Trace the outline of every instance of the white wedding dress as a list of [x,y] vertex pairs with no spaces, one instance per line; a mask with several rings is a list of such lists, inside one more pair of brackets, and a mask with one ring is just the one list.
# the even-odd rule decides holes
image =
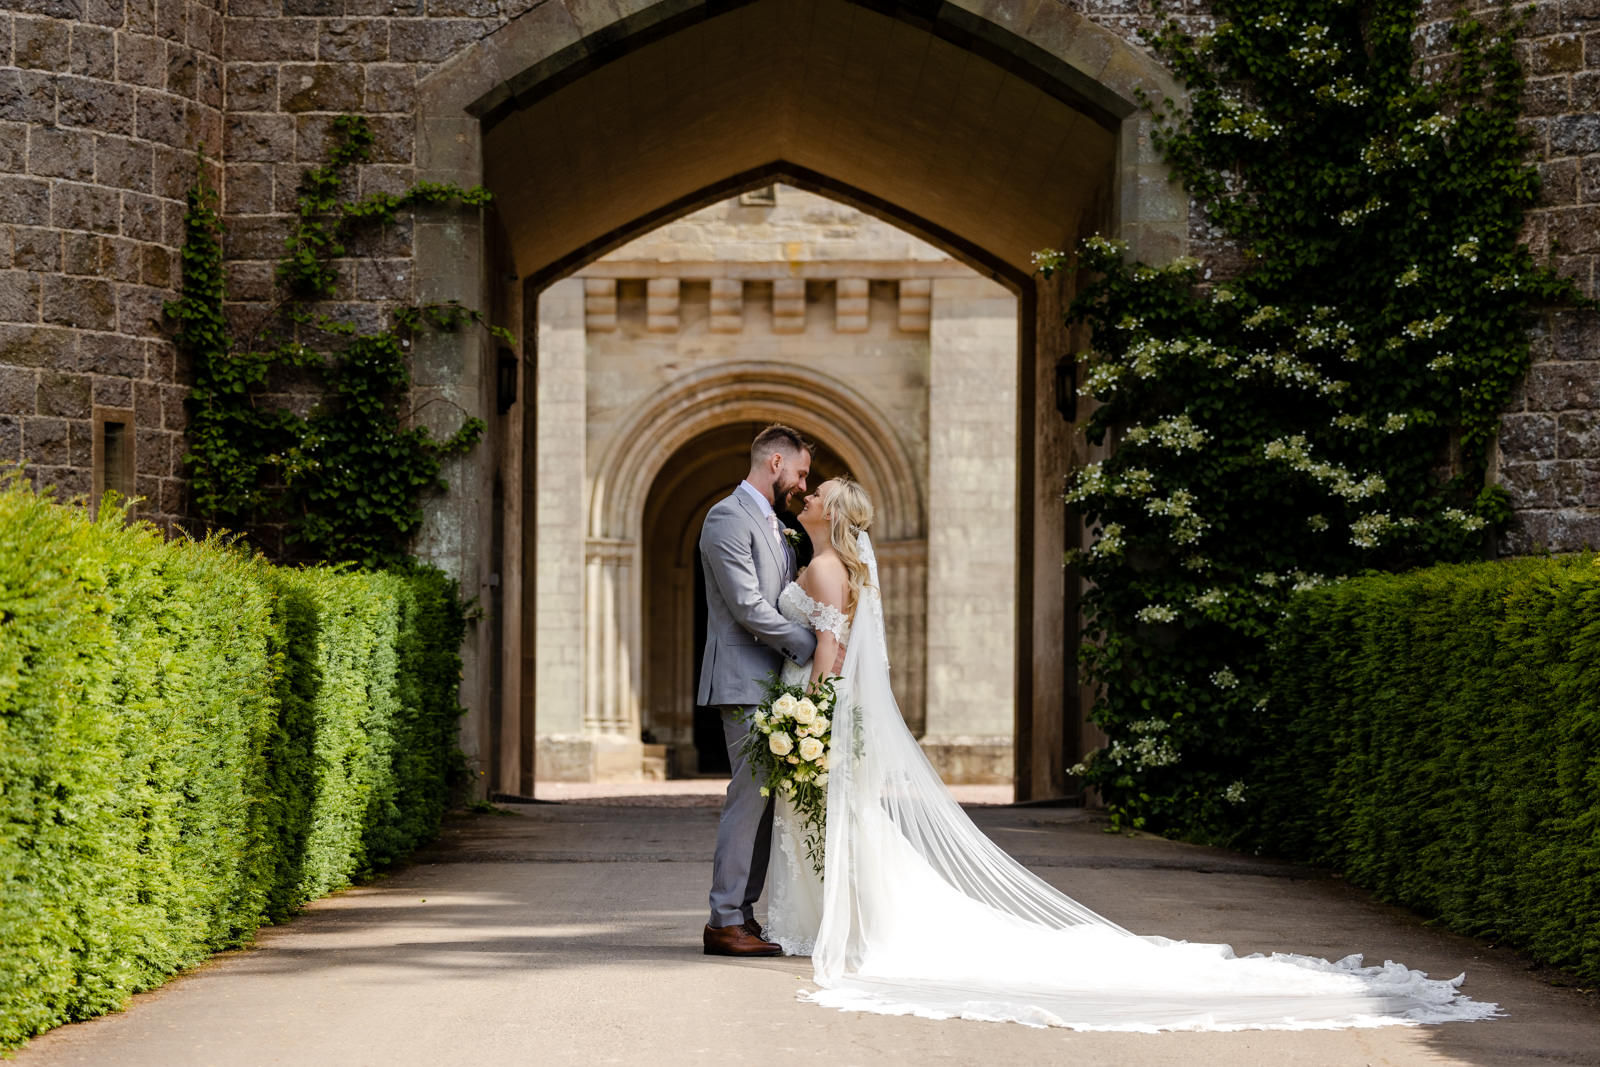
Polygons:
[[[793,582],[780,595],[779,610],[790,620],[834,633],[847,648],[834,716],[830,755],[824,877],[817,876],[803,846],[804,833],[792,808],[778,798],[768,878],[768,936],[792,955],[812,955],[817,990],[802,997],[839,1009],[1062,1026],[1080,1030],[1322,1029],[1483,1019],[1498,1013],[1496,1005],[1467,999],[1457,991],[1462,979],[1437,980],[1393,962],[1367,967],[1357,955],[1335,962],[1298,955],[1236,957],[1228,947],[1136,935],[1082,906],[1011,859],[977,829],[950,795],[900,717],[890,686],[881,602],[875,588],[863,591],[853,623],[830,605],[817,603]],[[810,669],[786,665],[784,682],[805,681]],[[858,543],[878,581],[870,539],[863,533]]]

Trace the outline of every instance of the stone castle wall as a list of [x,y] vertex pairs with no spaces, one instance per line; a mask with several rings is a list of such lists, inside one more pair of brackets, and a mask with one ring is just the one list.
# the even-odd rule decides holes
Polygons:
[[217,4],[194,0],[27,0],[0,14],[0,462],[28,461],[35,483],[56,485],[67,496],[93,492],[98,422],[111,421],[133,435],[133,461],[124,472],[124,488],[145,498],[139,512],[169,527],[186,513],[182,472],[185,373],[158,322],[178,278],[186,191],[195,178],[198,144],[222,148],[225,20]]
[[[514,19],[537,19],[555,35],[572,35],[572,17],[557,0],[229,0],[9,0],[0,17],[0,462],[27,458],[37,478],[74,493],[93,491],[97,420],[128,423],[134,434],[133,490],[145,498],[141,513],[170,525],[185,512],[182,474],[184,373],[156,320],[176,281],[183,197],[201,144],[219,160],[235,294],[246,317],[265,302],[302,167],[322,160],[329,123],[340,112],[371,114],[378,138],[374,164],[361,169],[360,189],[399,188],[414,178],[418,130],[413,110],[417,83],[451,57]],[[1537,363],[1507,415],[1498,466],[1520,512],[1510,551],[1600,543],[1600,437],[1593,428],[1600,397],[1600,327],[1592,314],[1548,319],[1535,338]],[[1591,0],[1536,0],[1524,34],[1529,76],[1527,125],[1545,178],[1544,200],[1530,222],[1529,240],[1593,295],[1600,280],[1600,8]],[[415,299],[409,227],[401,224],[372,243],[374,258],[351,267],[344,295],[351,316],[376,317],[384,301]],[[1074,9],[1131,40],[1150,22],[1150,6],[1140,0],[1077,0]],[[1430,0],[1421,40],[1435,50],[1454,1]],[[984,10],[1000,24],[1026,27],[1029,3],[1001,0]],[[1195,250],[1226,259],[1205,232],[1194,233]],[[1208,20],[1202,3],[1177,8],[1198,26]]]

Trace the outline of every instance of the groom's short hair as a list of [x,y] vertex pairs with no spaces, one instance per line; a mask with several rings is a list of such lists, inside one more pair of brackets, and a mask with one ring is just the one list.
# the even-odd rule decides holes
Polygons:
[[761,431],[754,440],[751,447],[751,462],[753,467],[762,463],[773,453],[779,451],[795,455],[815,452],[812,444],[797,431],[781,424],[773,424]]

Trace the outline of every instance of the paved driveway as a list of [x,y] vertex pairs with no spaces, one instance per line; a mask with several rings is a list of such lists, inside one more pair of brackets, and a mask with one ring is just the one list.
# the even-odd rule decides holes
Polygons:
[[1106,834],[1100,824],[1073,809],[972,808],[979,823],[1006,848],[1083,902],[1135,931],[1231,944],[1240,952],[1277,949],[1336,957],[1352,952],[1400,960],[1441,977],[1467,970],[1470,995],[1502,1003],[1506,1017],[1483,1023],[1330,1032],[1209,1034],[1087,1034],[992,1024],[839,1013],[794,1000],[809,983],[808,961],[707,959],[698,949],[716,819],[715,797],[680,788],[664,797],[588,797],[452,819],[440,841],[397,874],[317,903],[288,926],[263,931],[257,948],[225,955],[160,990],[135,998],[127,1012],[44,1034],[16,1056],[21,1067],[183,1065],[812,1064],[848,1065],[1023,1064],[1600,1064],[1600,998],[1550,984],[1514,954],[1432,929],[1316,872],[1147,837]]

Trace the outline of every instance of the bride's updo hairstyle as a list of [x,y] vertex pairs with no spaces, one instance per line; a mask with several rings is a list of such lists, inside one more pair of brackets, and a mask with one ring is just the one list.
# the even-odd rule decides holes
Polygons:
[[863,489],[843,474],[831,480],[826,496],[822,500],[824,512],[828,516],[830,543],[846,569],[848,582],[845,616],[853,618],[861,590],[870,584],[869,569],[856,544],[859,532],[870,529],[874,515],[872,503]]

